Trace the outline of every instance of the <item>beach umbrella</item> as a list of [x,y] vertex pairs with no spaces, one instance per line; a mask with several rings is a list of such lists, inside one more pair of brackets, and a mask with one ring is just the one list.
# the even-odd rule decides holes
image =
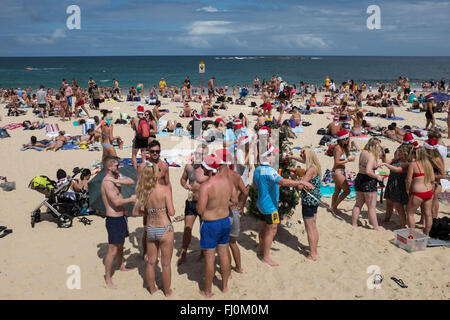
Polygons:
[[426,96],[425,95],[425,100],[427,100],[432,97],[433,97],[435,102],[442,102],[449,101],[450,99],[450,95],[449,95],[442,93],[438,92],[434,92],[430,94]]
[[[90,208],[94,209],[101,213],[101,215],[106,215],[105,207],[102,199],[101,192],[101,185],[104,178],[106,174],[106,170],[103,168],[88,184]],[[136,182],[137,180],[137,170],[132,166],[126,165],[118,169],[123,176],[126,176],[132,179]],[[135,193],[136,184],[130,186],[122,186],[122,195],[124,198],[128,198]],[[128,204],[124,206],[128,213],[130,217],[131,215],[134,204]]]

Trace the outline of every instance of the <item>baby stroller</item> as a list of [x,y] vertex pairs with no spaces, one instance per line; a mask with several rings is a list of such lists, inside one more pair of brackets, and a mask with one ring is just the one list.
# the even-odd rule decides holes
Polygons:
[[57,221],[58,227],[63,228],[68,228],[72,226],[72,221],[75,216],[79,215],[81,207],[79,199],[76,201],[63,197],[63,194],[68,191],[72,180],[82,170],[78,168],[73,169],[73,176],[67,178],[64,182],[59,184],[45,176],[37,176],[30,181],[29,188],[35,190],[45,195],[46,199],[39,204],[31,214],[31,225],[33,229],[36,222],[40,222],[41,218],[41,206],[47,206],[47,213],[50,213]]

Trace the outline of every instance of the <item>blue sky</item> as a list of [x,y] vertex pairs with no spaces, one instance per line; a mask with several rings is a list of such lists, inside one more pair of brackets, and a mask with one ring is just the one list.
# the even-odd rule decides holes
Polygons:
[[[324,0],[320,1],[284,0],[239,0],[205,1],[169,0],[163,1],[117,0],[2,0],[0,14],[0,56],[72,56],[113,55],[319,55],[450,56],[450,1],[436,1],[420,0],[406,1]],[[81,30],[68,30],[66,26],[66,8],[74,3],[81,8]],[[381,30],[370,30],[365,26],[369,15],[365,12],[369,5],[378,5],[381,10]]]

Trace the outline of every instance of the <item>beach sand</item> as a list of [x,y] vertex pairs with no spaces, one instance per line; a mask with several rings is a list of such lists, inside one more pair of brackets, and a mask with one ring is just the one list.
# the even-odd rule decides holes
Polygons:
[[[316,263],[306,259],[308,244],[304,225],[298,222],[301,216],[301,206],[297,207],[291,221],[293,225],[289,229],[284,219],[280,225],[272,248],[274,260],[281,264],[274,269],[260,262],[256,255],[260,222],[251,215],[242,216],[241,233],[238,241],[242,255],[243,275],[233,271],[227,295],[220,292],[220,276],[217,262],[216,277],[213,282],[213,299],[275,299],[279,300],[298,299],[450,299],[450,248],[428,248],[422,252],[409,253],[395,246],[393,230],[398,229],[398,216],[394,214],[390,223],[384,223],[385,203],[377,205],[378,220],[388,231],[374,232],[369,225],[366,206],[359,220],[365,227],[353,228],[350,223],[354,199],[347,199],[341,205],[345,221],[338,220],[323,208],[318,210],[319,252],[320,258]],[[130,237],[125,241],[125,254],[127,266],[136,268],[129,272],[116,271],[112,278],[118,290],[107,289],[104,282],[104,260],[108,245],[104,219],[98,216],[89,216],[93,224],[85,226],[75,218],[72,229],[59,229],[50,214],[41,214],[44,220],[31,229],[30,213],[44,199],[43,195],[28,188],[28,184],[35,175],[47,175],[54,180],[57,169],[62,168],[70,174],[74,167],[89,167],[92,162],[101,159],[101,151],[74,150],[53,152],[20,151],[21,144],[28,142],[31,135],[36,135],[39,140],[45,138],[45,130],[25,131],[21,128],[9,131],[11,137],[0,140],[1,159],[0,174],[15,182],[17,189],[10,192],[0,191],[0,224],[13,229],[13,233],[0,239],[0,299],[165,299],[161,290],[151,296],[146,288],[145,263],[141,257],[142,218],[129,218]],[[200,255],[198,219],[194,226],[192,240],[186,263],[176,267],[177,254],[181,246],[184,222],[174,222],[175,240],[172,264],[172,283],[173,295],[168,299],[204,299],[198,292],[203,286],[204,264],[196,258]],[[315,133],[330,122],[325,115],[302,116],[303,120],[312,122],[294,141],[294,146],[317,146],[321,137]],[[176,216],[183,215],[187,192],[179,183],[183,168],[170,168],[170,175],[173,188]],[[117,119],[121,111],[134,116],[136,106],[128,102],[106,102],[100,106],[113,111],[113,120]],[[368,290],[366,283],[370,275],[367,270],[370,265],[378,266],[384,279],[379,290]],[[396,108],[397,116],[405,117],[406,121],[396,121],[398,125],[425,125],[425,115],[407,112]],[[81,288],[69,290],[66,283],[69,277],[67,270],[70,265],[79,266],[81,273]],[[9,123],[20,123],[27,119],[36,119],[29,109],[28,115],[19,117],[6,117],[7,110],[0,105],[1,127]],[[170,136],[158,138],[164,151],[175,147],[186,149],[190,146]],[[170,103],[164,98],[162,107],[172,110],[163,119],[180,121],[178,114],[182,109],[180,103]],[[131,145],[133,133],[129,125],[115,125],[114,132],[122,137],[127,145]],[[250,101],[262,102],[260,98],[249,97],[245,106],[231,105],[226,114],[250,113]],[[60,129],[72,135],[81,134],[81,127],[74,127],[71,121],[63,123],[59,122]],[[322,152],[318,154],[323,169],[332,168],[332,159]],[[382,145],[390,149],[391,158],[398,144],[382,138]],[[440,216],[450,216],[450,206],[440,205]],[[409,288],[401,289],[390,277],[401,278]],[[131,149],[116,150],[120,157],[131,158]],[[387,126],[391,121],[373,117],[372,125],[380,124]],[[158,287],[162,286],[160,263],[156,270]],[[358,157],[355,162],[348,164],[347,169],[357,172]],[[375,112],[384,112],[384,110],[368,107],[363,108]],[[248,116],[252,127],[255,122],[255,116]],[[192,119],[180,119],[184,126]],[[446,122],[437,120],[438,125],[446,127]],[[446,169],[450,168],[450,159],[446,158]],[[50,118],[47,123],[56,123],[58,119]],[[366,141],[357,141],[361,149]],[[321,92],[317,100],[324,100]],[[200,104],[191,104],[200,110]],[[446,117],[443,113],[436,117]],[[91,111],[94,116],[100,113]]]

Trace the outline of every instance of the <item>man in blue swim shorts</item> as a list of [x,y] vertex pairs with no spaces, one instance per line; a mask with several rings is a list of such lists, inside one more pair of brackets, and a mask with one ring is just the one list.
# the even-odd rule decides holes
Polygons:
[[200,245],[203,250],[205,258],[205,284],[204,289],[200,293],[209,299],[212,295],[212,281],[214,276],[215,256],[216,248],[219,256],[222,278],[222,292],[225,293],[229,290],[227,286],[231,270],[231,258],[229,252],[230,227],[229,210],[230,203],[237,203],[237,199],[233,194],[233,187],[232,182],[228,175],[224,172],[218,172],[220,161],[215,155],[206,156],[202,163],[202,167],[206,176],[210,178],[201,184],[199,191],[199,196],[197,204],[197,211],[202,219],[200,230]]
[[128,237],[128,229],[126,217],[124,216],[125,210],[124,205],[135,202],[136,200],[136,195],[132,195],[130,198],[124,199],[121,193],[121,185],[133,185],[135,182],[130,178],[121,176],[119,172],[119,158],[114,156],[107,156],[104,161],[104,166],[107,172],[102,182],[101,189],[102,198],[106,211],[106,227],[108,234],[108,251],[105,260],[105,280],[108,288],[117,289],[113,283],[111,277],[111,272],[114,259],[117,255],[117,263],[120,271],[128,271],[123,260],[123,249],[125,238]]
[[271,165],[279,157],[275,154],[280,151],[269,144],[268,150],[260,154],[261,165],[256,168],[253,177],[253,186],[258,190],[257,207],[262,221],[261,228],[259,235],[259,244],[257,253],[263,262],[268,264],[273,267],[280,265],[270,258],[270,250],[273,239],[277,232],[277,227],[280,220],[278,212],[279,190],[279,186],[294,187],[302,185],[310,189],[315,189],[310,183],[298,180],[294,180],[282,178]]

